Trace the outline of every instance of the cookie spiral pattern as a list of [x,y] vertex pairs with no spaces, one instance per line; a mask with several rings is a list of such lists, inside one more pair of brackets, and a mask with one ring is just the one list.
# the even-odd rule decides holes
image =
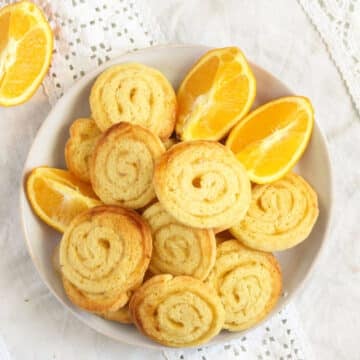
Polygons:
[[227,228],[243,218],[250,204],[251,194],[250,182],[245,170],[229,149],[216,142],[199,140],[179,143],[170,148],[166,153],[162,155],[156,164],[153,181],[156,195],[166,210],[179,221],[189,226],[201,228]]
[[159,343],[169,346],[176,347],[182,347],[198,345],[207,341],[219,333],[223,325],[225,315],[223,307],[219,298],[211,287],[196,279],[186,276],[173,277],[172,275],[167,274],[155,276],[143,284],[140,288],[136,290],[130,301],[129,306],[131,317],[139,330],[143,333]]
[[89,165],[89,160],[98,138],[100,137],[101,133],[93,119],[81,118],[74,121],[70,128],[70,137],[65,146],[65,158],[68,169],[79,179],[86,182],[90,182]]
[[252,198],[250,207],[244,219],[236,225],[231,228],[231,233],[244,244],[252,248],[267,251],[278,251],[290,248],[300,243],[308,237],[317,219],[319,213],[317,196],[315,192],[307,182],[300,176],[292,173],[273,183],[264,185],[255,185],[252,192]]
[[176,106],[176,95],[169,81],[157,70],[141,64],[130,63],[118,65],[109,68],[100,75],[95,82],[92,88],[90,96],[90,104],[92,115],[100,129],[104,131],[116,123],[123,122],[128,122],[142,126],[150,130],[164,140],[170,136],[175,126]]
[[123,206],[135,209],[143,207],[149,203],[155,198],[155,193],[152,185],[152,181],[155,161],[165,150],[164,146],[158,137],[157,137],[148,130],[140,126],[127,123],[121,123],[115,125],[102,135],[95,148],[90,163],[90,171],[91,183],[95,192],[104,203]]
[[109,310],[114,311],[125,305],[128,299],[128,292],[141,284],[151,256],[152,244],[150,228],[138,214],[131,210],[113,206],[98,206],[76,216],[63,235],[60,245],[60,265],[65,290],[70,299],[77,305],[89,311],[100,312]]
[[240,244],[237,240],[228,240],[219,244],[217,248],[217,257],[213,271],[209,274],[208,283],[213,286],[221,299],[226,313],[226,317],[224,328],[233,331],[238,331],[246,329],[254,325],[263,319],[274,307],[281,293],[282,283],[280,268],[275,258],[272,254],[249,249]]
[[205,279],[208,275],[215,262],[216,252],[216,244],[215,237],[212,231],[207,229],[195,229],[180,223],[164,209],[162,205],[158,202],[148,208],[142,215],[151,227],[153,242],[153,251],[149,267],[150,271],[154,274],[166,273],[174,275],[185,275],[192,276],[201,280]]

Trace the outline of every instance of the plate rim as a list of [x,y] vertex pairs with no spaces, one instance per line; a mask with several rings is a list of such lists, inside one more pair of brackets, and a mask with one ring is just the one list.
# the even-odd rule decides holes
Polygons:
[[[46,286],[50,292],[65,309],[69,311],[86,326],[103,335],[117,342],[146,349],[144,348],[163,350],[174,349],[154,342],[139,345],[136,341],[133,342],[120,339],[107,331],[93,326],[86,321],[78,312],[63,301],[46,279],[35,259],[35,256],[31,247],[24,216],[25,211],[24,207],[27,200],[26,193],[26,179],[28,175],[27,165],[32,154],[35,142],[45,127],[45,123],[56,107],[59,107],[67,98],[66,94],[73,92],[76,87],[82,82],[86,82],[88,78],[93,77],[108,67],[121,60],[124,56],[158,49],[171,48],[200,48],[206,52],[217,47],[200,44],[186,43],[169,43],[140,48],[135,50],[125,50],[100,66],[89,71],[80,79],[73,83],[60,99],[53,105],[38,129],[29,149],[21,173],[21,179],[19,187],[19,206],[22,232],[26,247],[32,262],[41,280]],[[262,320],[252,327],[243,331],[237,333],[239,338],[243,336],[262,325],[268,320],[273,317],[277,310],[281,310],[297,297],[304,289],[305,284],[309,282],[314,272],[314,269],[324,254],[325,245],[328,241],[333,223],[335,197],[334,186],[334,178],[333,167],[330,154],[329,145],[324,131],[320,123],[315,120],[314,124],[320,136],[320,139],[325,149],[325,161],[330,175],[328,180],[329,186],[329,204],[327,221],[324,233],[323,238],[311,264],[309,266],[303,278],[292,292],[290,296],[286,296],[280,309],[274,309]],[[277,79],[286,89],[290,94],[295,95],[295,93],[281,80],[266,69],[247,58],[252,67],[256,67],[271,77]],[[211,344],[207,343],[201,346],[216,345],[224,344],[224,340],[218,340],[214,337]],[[199,346],[192,346],[186,348],[195,348]],[[225,341],[234,341],[234,338]]]

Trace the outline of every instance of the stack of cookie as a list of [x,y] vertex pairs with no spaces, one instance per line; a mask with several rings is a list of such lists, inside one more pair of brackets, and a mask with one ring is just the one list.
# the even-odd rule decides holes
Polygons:
[[110,320],[134,324],[141,332],[159,343],[176,347],[194,346],[208,341],[222,330],[239,331],[249,328],[266,317],[274,307],[282,291],[282,278],[279,264],[271,252],[286,249],[300,243],[309,235],[318,215],[317,198],[310,185],[298,175],[291,173],[272,183],[252,186],[245,168],[229,148],[219,142],[210,140],[197,140],[178,142],[172,135],[176,124],[177,104],[175,92],[167,79],[158,70],[139,64],[122,64],[108,69],[98,77],[92,88],[90,98],[91,118],[77,119],[71,126],[69,139],[66,145],[65,156],[69,171],[79,179],[90,184],[97,197],[104,204],[81,212],[74,217],[65,230],[56,257],[66,294],[75,305]]

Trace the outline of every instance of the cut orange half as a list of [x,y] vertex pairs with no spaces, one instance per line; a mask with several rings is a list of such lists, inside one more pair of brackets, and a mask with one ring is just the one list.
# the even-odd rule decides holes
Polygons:
[[305,150],[310,138],[312,132],[314,120],[314,115],[313,108],[308,98],[296,96],[291,96],[278,99],[268,103],[258,108],[242,120],[231,132],[226,142],[226,144],[235,154],[238,159],[246,168],[251,181],[261,184],[276,181],[293,168]]
[[27,179],[26,185],[27,195],[31,205],[36,214],[45,222],[60,232],[64,232],[66,228],[74,217],[78,214],[88,209],[101,204],[92,189],[90,185],[79,180],[67,171],[59,169],[44,167],[40,167],[33,170]]
[[0,105],[5,106],[10,106],[22,103],[29,99],[33,94],[41,83],[46,73],[50,63],[53,46],[53,37],[51,29],[41,10],[33,3],[27,1],[23,1],[10,5],[6,6],[0,9]]
[[178,113],[176,131],[182,140],[204,139],[209,140],[218,140],[225,136],[230,129],[247,114],[253,103],[256,92],[256,80],[249,65],[241,51],[235,47],[229,47],[209,51],[201,57],[185,77],[178,91]]

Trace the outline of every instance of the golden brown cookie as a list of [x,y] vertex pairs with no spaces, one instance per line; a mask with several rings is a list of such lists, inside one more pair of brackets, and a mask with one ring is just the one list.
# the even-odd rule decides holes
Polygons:
[[90,169],[91,183],[95,192],[104,203],[123,206],[136,209],[144,207],[155,198],[155,194],[152,184],[153,173],[155,160],[166,150],[159,138],[146,129],[140,126],[127,123],[121,123],[113,126],[104,133],[99,140],[94,150],[90,163]]
[[231,228],[231,233],[244,244],[252,248],[267,251],[278,251],[290,248],[300,243],[308,237],[317,219],[319,213],[317,196],[315,192],[307,182],[300,176],[292,173],[273,183],[262,185],[254,185],[252,192],[252,198],[250,207],[244,219]]
[[250,204],[251,194],[250,182],[244,168],[235,157],[231,151],[221,144],[211,141],[203,141],[199,140],[179,143],[173,146],[160,157],[156,164],[153,183],[157,197],[167,211],[179,221],[189,226],[201,228],[227,228],[243,218]]
[[129,291],[139,286],[142,281],[150,260],[152,247],[151,232],[149,227],[139,214],[131,210],[114,206],[99,206],[82,213],[73,220],[63,235],[60,245],[60,263],[65,291],[72,302],[86,310],[96,312],[115,311],[126,304]]
[[216,244],[215,237],[212,230],[191,228],[178,222],[175,218],[168,213],[159,202],[158,202],[147,208],[143,215],[144,219],[147,221],[151,228],[153,241],[153,251],[149,267],[150,271],[154,274],[168,273],[174,275],[185,275],[192,276],[201,280],[207,277],[215,262],[216,252]]
[[104,131],[116,123],[123,122],[128,122],[142,126],[150,130],[161,138],[166,139],[170,136],[173,131],[175,125],[176,107],[176,95],[171,85],[164,75],[155,69],[141,64],[130,63],[112,66],[103,72],[96,80],[91,90],[90,99],[90,104],[92,115],[100,129]]
[[144,334],[156,341],[167,346],[178,347],[195,346],[206,342],[219,333],[223,325],[225,315],[223,306],[219,298],[213,289],[199,280],[186,276],[173,277],[172,275],[167,274],[165,275],[158,275],[145,282],[140,288],[136,290],[130,301],[129,306],[131,317],[139,330]]
[[81,118],[73,122],[70,128],[70,137],[67,142],[65,148],[65,159],[68,169],[78,178],[86,182],[90,182],[89,167],[89,160],[97,140],[101,133],[93,119]]
[[236,240],[227,240],[219,244],[217,248],[217,258],[213,269],[209,276],[208,280],[209,284],[213,286],[221,299],[225,309],[226,317],[224,328],[233,331],[240,331],[249,328],[264,319],[276,304],[281,293],[282,285],[282,280],[280,267],[276,259],[272,254],[254,250],[245,247]]

